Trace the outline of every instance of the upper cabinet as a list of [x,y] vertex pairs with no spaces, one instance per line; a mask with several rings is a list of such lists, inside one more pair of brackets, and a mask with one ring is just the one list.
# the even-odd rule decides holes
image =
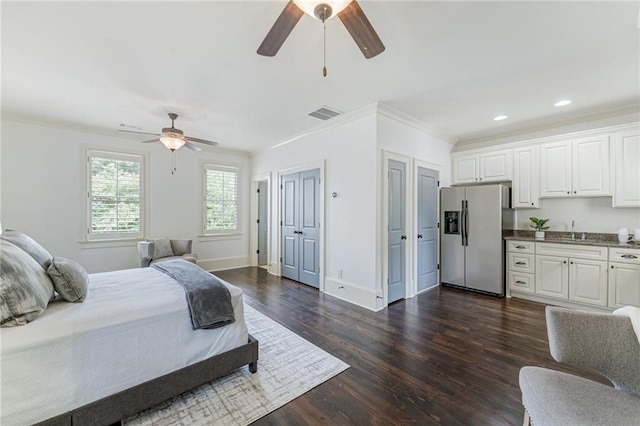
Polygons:
[[613,207],[640,207],[640,128],[628,131],[614,134],[611,141],[612,145],[612,163],[614,183],[613,198]]
[[512,192],[512,208],[539,208],[539,146],[531,146],[522,148],[515,148],[513,152],[513,165],[514,169],[513,173]]
[[511,180],[512,170],[512,150],[502,150],[482,153],[453,155],[453,184],[463,184],[474,183],[495,182]]
[[540,197],[601,196],[611,195],[609,183],[610,179],[609,170],[609,136],[599,136],[568,141],[557,142],[540,145]]

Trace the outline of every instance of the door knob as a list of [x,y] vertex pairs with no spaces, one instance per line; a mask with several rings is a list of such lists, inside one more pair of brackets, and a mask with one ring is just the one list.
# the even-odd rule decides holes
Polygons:
[[417,238],[422,239],[423,237],[423,235],[422,234],[418,234],[417,237]]
[[406,240],[407,238],[407,236],[406,235],[402,235],[401,238],[402,240]]

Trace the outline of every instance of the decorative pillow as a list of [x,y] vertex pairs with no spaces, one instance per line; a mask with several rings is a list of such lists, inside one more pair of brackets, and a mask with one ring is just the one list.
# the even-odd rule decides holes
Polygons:
[[65,301],[74,303],[83,302],[87,294],[89,278],[85,269],[76,261],[60,257],[54,257],[47,270],[47,272],[53,283],[55,290]]
[[13,230],[5,230],[0,236],[0,238],[9,242],[20,248],[30,255],[46,271],[52,259],[52,255],[37,242],[27,235],[21,232]]
[[149,241],[154,243],[154,250],[153,259],[157,259],[163,257],[175,256],[174,255],[169,238],[161,238],[159,239],[153,239]]
[[53,285],[50,279],[38,263],[29,254],[10,242],[0,239],[0,327],[23,325],[37,318],[46,308],[53,295]]

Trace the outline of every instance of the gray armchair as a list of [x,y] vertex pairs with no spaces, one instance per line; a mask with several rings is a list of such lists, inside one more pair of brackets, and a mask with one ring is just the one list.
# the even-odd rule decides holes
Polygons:
[[554,425],[640,425],[640,344],[628,317],[609,314],[578,311],[547,306],[546,310],[547,328],[551,355],[556,361],[598,371],[612,383],[612,387],[566,373],[538,367],[525,367],[521,369],[519,379],[525,413],[524,424],[537,426]]
[[141,267],[147,267],[156,262],[177,259],[183,259],[193,263],[197,263],[195,257],[192,253],[192,240],[188,239],[170,239],[171,255],[160,257],[154,257],[156,250],[156,241],[142,241],[138,242],[138,249]]

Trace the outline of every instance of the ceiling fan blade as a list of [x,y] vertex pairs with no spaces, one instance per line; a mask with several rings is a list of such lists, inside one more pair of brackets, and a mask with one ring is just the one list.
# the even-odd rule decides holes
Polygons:
[[192,137],[185,136],[184,139],[190,142],[195,142],[204,144],[212,146],[216,146],[220,145],[216,142],[210,141]]
[[192,151],[202,151],[202,148],[201,148],[196,145],[192,143],[187,141],[184,146],[188,149]]
[[148,143],[159,142],[159,139],[157,138],[153,139],[144,141],[141,142],[143,143]]
[[120,129],[117,131],[129,133],[140,134],[149,135],[160,136],[160,134],[144,132],[135,131],[125,130]]
[[275,56],[286,39],[302,16],[304,12],[291,0],[279,16],[260,46],[257,51],[258,54],[265,56]]
[[358,3],[354,0],[342,11],[338,15],[338,16],[362,52],[365,58],[369,59],[383,52],[385,47]]

